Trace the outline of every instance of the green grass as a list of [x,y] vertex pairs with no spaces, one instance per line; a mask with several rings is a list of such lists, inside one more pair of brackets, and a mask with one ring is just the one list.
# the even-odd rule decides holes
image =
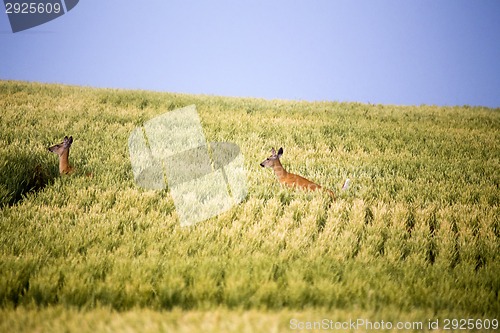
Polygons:
[[[0,288],[0,330],[40,331],[87,331],[128,328],[140,331],[148,324],[166,330],[191,331],[213,321],[212,331],[233,331],[246,326],[250,331],[290,331],[289,320],[295,316],[304,320],[364,318],[375,320],[419,320],[426,323],[433,318],[497,318],[500,311],[500,209],[500,110],[473,107],[389,106],[352,103],[276,101],[99,89],[0,81]],[[249,194],[244,201],[227,212],[192,227],[180,227],[169,191],[145,191],[135,186],[128,154],[128,136],[135,127],[160,114],[191,104],[196,104],[208,141],[228,141],[238,144],[245,158]],[[271,171],[258,166],[274,146],[285,148],[282,162],[286,168],[334,190],[339,196],[334,202],[324,193],[293,190],[280,186]],[[60,142],[66,134],[75,137],[69,160],[78,170],[72,176],[58,177],[57,156],[46,151],[49,145]],[[345,178],[350,178],[353,184],[347,192],[339,192]],[[78,318],[89,323],[87,327],[78,326]]]

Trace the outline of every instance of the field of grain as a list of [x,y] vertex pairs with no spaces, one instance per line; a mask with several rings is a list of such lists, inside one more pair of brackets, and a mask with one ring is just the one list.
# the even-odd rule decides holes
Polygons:
[[[0,81],[0,319],[0,331],[84,332],[128,329],[133,331],[280,332],[300,331],[291,319],[307,322],[327,318],[339,322],[361,318],[372,320],[422,322],[426,330],[431,320],[439,320],[441,331],[447,318],[483,320],[497,320],[500,312],[500,110],[472,107],[390,106],[352,103],[283,101],[99,89]],[[244,201],[223,214],[190,227],[181,227],[169,190],[143,190],[134,183],[127,143],[131,130],[157,115],[192,104],[196,105],[208,141],[235,142],[245,158],[248,194]],[[337,192],[336,201],[324,193],[282,188],[271,171],[258,166],[270,154],[271,147],[284,147],[283,166]],[[57,157],[46,150],[49,145],[60,142],[66,134],[74,137],[69,160],[78,170],[71,176],[58,176]],[[352,180],[348,191],[339,191],[346,177]],[[349,328],[353,331],[367,331],[366,327]],[[419,327],[407,327],[409,331],[418,331]]]

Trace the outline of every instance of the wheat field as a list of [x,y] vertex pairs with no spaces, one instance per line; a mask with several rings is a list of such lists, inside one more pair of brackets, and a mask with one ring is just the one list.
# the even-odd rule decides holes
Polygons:
[[[422,323],[405,327],[405,331],[431,330],[430,321],[440,321],[431,331],[446,330],[446,320],[467,319],[498,324],[500,309],[500,211],[500,110],[475,107],[398,106],[351,103],[268,100],[90,88],[7,81],[0,82],[0,331],[39,332],[147,331],[262,332],[314,331],[305,324],[326,319],[338,323],[361,319],[394,323],[385,331],[401,331],[396,322]],[[131,130],[158,115],[192,104],[196,105],[207,141],[235,142],[245,158],[248,193],[243,202],[223,214],[190,227],[181,227],[169,190],[143,190],[134,183],[127,143]],[[281,187],[271,170],[259,166],[273,148],[284,147],[283,166],[336,192],[336,201],[321,191],[311,192]],[[60,142],[66,134],[74,137],[69,160],[77,170],[70,176],[58,176],[57,157],[46,150],[49,145]],[[347,177],[352,181],[349,190],[339,190]],[[369,327],[349,327],[343,331],[369,331]],[[325,323],[326,331],[342,331]],[[471,327],[479,331],[487,328],[475,324]]]

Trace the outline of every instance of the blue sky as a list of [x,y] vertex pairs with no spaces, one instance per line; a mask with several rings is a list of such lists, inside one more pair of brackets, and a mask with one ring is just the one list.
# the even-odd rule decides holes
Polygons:
[[59,18],[34,28],[13,34],[4,7],[0,4],[0,79],[31,81],[77,85],[273,99],[348,101],[405,105],[433,104],[438,105],[478,105],[500,108],[500,0],[463,1],[459,0],[351,1],[320,0],[183,1],[148,0],[138,1],[108,0],[81,0],[75,8]]

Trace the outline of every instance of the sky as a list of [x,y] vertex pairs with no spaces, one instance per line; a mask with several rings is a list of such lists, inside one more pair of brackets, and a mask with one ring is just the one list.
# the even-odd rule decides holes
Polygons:
[[314,101],[330,101],[404,105],[462,105],[500,107],[500,0],[379,0],[306,0],[244,0],[240,1],[150,0],[135,1],[113,0],[82,0],[71,10],[53,21],[13,34],[3,2],[0,6],[0,79],[30,81],[109,88],[132,89],[225,96]]

